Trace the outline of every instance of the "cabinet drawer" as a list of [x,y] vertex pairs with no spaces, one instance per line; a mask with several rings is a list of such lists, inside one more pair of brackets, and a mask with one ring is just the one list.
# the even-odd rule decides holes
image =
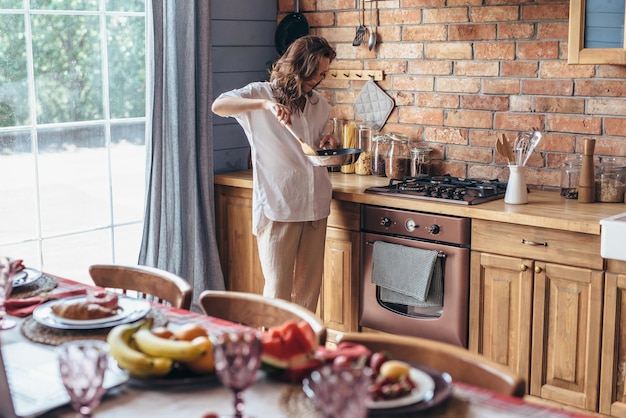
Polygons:
[[557,263],[568,265],[603,270],[603,260],[600,254],[600,236],[596,235],[542,228],[533,227],[481,220],[472,220],[472,240],[471,244],[472,250]]

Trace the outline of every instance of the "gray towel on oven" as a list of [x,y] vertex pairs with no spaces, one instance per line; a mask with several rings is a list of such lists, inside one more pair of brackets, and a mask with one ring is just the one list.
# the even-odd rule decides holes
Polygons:
[[426,298],[423,302],[417,299],[392,290],[380,287],[380,293],[379,297],[382,302],[399,304],[419,308],[443,308],[443,288],[442,261],[439,257],[435,262],[428,293]]
[[[433,250],[427,250],[384,242],[375,241],[373,251],[372,282],[378,286],[392,297],[394,293],[398,294],[397,298],[404,299],[408,297],[411,302],[424,303],[430,295],[430,290],[435,267],[438,263],[438,252]],[[443,293],[443,282],[432,287],[435,293]],[[440,267],[437,281],[442,281]],[[441,291],[437,290],[441,286]],[[437,294],[432,296],[436,298]]]

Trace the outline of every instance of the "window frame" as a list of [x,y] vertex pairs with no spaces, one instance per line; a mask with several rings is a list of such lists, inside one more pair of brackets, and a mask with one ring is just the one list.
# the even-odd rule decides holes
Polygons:
[[[568,64],[611,64],[626,65],[626,48],[584,48],[585,22],[585,10],[586,0],[570,0],[569,26],[568,45]],[[624,35],[623,45],[626,45],[626,29]],[[626,19],[626,13],[624,17]]]

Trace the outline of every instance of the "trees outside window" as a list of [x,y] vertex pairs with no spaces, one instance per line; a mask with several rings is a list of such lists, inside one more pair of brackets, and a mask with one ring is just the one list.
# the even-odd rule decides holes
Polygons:
[[141,239],[144,202],[145,164],[146,65],[145,26],[145,0],[0,0],[0,253],[23,259],[27,265],[72,278],[88,280],[87,267],[96,262],[136,263]]

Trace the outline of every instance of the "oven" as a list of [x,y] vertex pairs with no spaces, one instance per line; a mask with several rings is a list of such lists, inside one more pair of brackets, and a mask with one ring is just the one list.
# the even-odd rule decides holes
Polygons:
[[[470,219],[387,208],[363,204],[361,216],[361,236],[362,240],[360,326],[389,333],[422,337],[467,347],[468,321],[470,238]],[[382,263],[381,257],[385,257],[385,253],[380,250],[376,253],[375,248],[378,244],[381,248],[416,249],[432,254],[439,266],[439,278],[443,284],[442,306],[422,306],[420,302],[388,300],[382,297],[386,289],[373,282],[374,262]],[[402,261],[394,263],[400,276],[406,276],[410,280],[416,271],[407,271]]]
[[[361,234],[362,244],[359,322],[361,327],[397,334],[417,336],[447,342],[467,348],[468,320],[471,220],[467,218],[388,208],[371,205],[361,205]],[[448,175],[423,175],[390,180],[388,185],[368,188],[364,192],[404,198],[439,201],[445,204],[474,205],[505,197],[507,183],[494,179],[461,178]]]

